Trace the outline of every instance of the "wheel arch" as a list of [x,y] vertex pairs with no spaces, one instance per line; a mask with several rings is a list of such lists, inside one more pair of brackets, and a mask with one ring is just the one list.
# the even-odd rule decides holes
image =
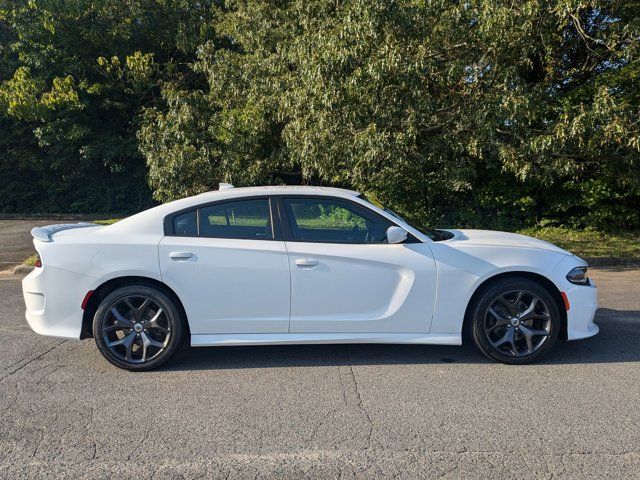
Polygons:
[[525,278],[537,282],[547,289],[554,299],[558,307],[561,318],[560,332],[559,337],[566,340],[567,336],[567,313],[561,292],[555,284],[548,278],[540,274],[526,271],[510,271],[497,274],[490,277],[481,282],[475,289],[466,306],[462,330],[462,336],[463,344],[467,344],[470,340],[471,308],[478,296],[482,294],[484,290],[497,281],[506,278]]
[[162,291],[170,297],[175,303],[181,314],[186,331],[187,338],[190,338],[190,330],[185,308],[182,302],[174,290],[164,283],[156,279],[142,276],[122,276],[107,280],[96,288],[88,301],[83,312],[82,325],[80,337],[82,339],[93,337],[92,329],[94,316],[97,309],[100,304],[105,297],[118,288],[129,285],[142,285],[154,287]]

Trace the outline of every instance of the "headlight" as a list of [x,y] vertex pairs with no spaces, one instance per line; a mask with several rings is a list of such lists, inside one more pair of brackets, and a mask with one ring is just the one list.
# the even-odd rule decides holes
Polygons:
[[589,279],[587,275],[587,270],[588,270],[587,266],[579,266],[581,267],[576,267],[571,270],[566,276],[567,280],[572,283],[580,285],[589,285]]

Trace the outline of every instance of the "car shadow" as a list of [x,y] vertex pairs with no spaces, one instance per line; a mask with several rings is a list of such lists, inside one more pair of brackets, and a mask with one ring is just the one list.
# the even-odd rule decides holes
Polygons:
[[[472,364],[491,363],[472,346],[403,345],[392,344],[343,344],[337,345],[306,345],[184,348],[162,370],[199,370],[298,367],[356,365],[440,364],[445,363]],[[568,342],[561,341],[542,359],[536,364],[578,364],[632,362],[640,361],[640,310],[625,311],[602,308],[597,311],[596,322],[600,328],[600,333],[593,338]]]

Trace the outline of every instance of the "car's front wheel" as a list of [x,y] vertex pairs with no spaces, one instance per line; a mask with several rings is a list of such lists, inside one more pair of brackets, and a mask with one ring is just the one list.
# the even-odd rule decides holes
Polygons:
[[471,329],[474,342],[481,352],[490,358],[508,364],[523,364],[532,362],[547,352],[556,342],[560,329],[561,320],[559,308],[549,291],[539,283],[526,278],[505,278],[495,282],[481,292],[475,300],[471,310]]
[[129,285],[117,289],[105,297],[101,302],[94,316],[93,329],[94,338],[101,353],[109,362],[123,369],[138,371],[148,370],[158,367],[170,358],[182,340],[183,332],[183,325],[180,312],[173,301],[162,291],[153,287],[144,285]]

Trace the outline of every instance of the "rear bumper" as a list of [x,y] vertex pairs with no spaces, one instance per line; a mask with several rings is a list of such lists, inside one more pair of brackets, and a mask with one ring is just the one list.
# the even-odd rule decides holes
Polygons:
[[590,337],[596,335],[599,331],[599,327],[593,322],[596,311],[598,307],[598,295],[596,286],[593,283],[589,286],[573,286],[565,291],[571,308],[567,311],[567,340],[576,340]]
[[81,307],[85,285],[90,285],[90,278],[87,276],[48,266],[42,268],[36,268],[22,280],[23,295],[26,307],[25,317],[32,330],[39,334],[50,336],[68,338],[80,338],[83,314]]

